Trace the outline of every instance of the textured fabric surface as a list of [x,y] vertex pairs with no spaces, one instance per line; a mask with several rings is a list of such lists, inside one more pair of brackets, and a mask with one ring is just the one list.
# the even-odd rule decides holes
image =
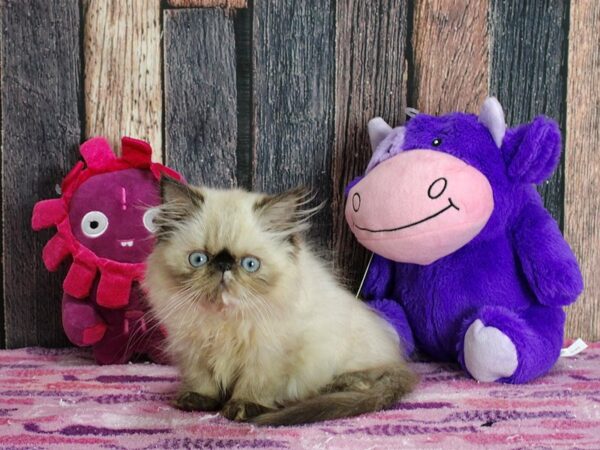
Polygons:
[[0,352],[0,448],[5,449],[93,449],[291,448],[364,449],[461,449],[482,448],[517,449],[529,448],[542,449],[559,448],[600,449],[600,344],[595,344],[574,358],[560,359],[550,373],[528,385],[483,384],[469,379],[455,366],[426,363],[413,364],[423,378],[416,391],[393,410],[342,420],[301,427],[270,429],[229,422],[214,414],[179,412],[168,405],[178,386],[177,372],[172,367],[149,364],[95,366],[91,354],[79,349],[52,350],[33,348]]

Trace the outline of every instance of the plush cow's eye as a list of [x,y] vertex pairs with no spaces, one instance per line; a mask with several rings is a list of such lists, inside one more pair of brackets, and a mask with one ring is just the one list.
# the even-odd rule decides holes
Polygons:
[[435,147],[438,147],[442,143],[441,139],[437,138],[436,138],[432,141],[432,145]]

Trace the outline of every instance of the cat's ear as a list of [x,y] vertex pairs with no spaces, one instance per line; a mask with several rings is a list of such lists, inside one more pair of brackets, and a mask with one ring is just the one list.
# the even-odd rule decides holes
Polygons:
[[254,209],[268,231],[272,231],[287,237],[306,231],[309,227],[309,220],[322,206],[307,208],[308,205],[314,198],[310,191],[302,187],[298,187],[280,194],[272,195],[265,195],[258,200],[255,204]]
[[191,214],[202,206],[204,199],[201,192],[167,176],[162,176],[160,182],[160,192],[162,204],[153,220],[154,229],[153,232],[160,242],[168,239],[172,234]]
[[199,191],[184,184],[168,176],[162,176],[160,180],[160,192],[163,205],[164,203],[176,203],[186,207],[200,207],[204,201],[203,195]]

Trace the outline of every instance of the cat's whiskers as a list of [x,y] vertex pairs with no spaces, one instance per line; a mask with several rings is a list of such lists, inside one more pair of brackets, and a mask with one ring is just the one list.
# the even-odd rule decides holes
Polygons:
[[156,328],[160,326],[157,318],[153,315],[151,311],[147,311],[142,317],[141,319],[147,323],[151,323],[151,327],[148,327],[144,330],[139,326],[134,327],[132,332],[128,338],[127,344],[125,350],[125,354],[127,354],[130,348],[137,347],[142,341],[145,337],[149,337]]
[[256,295],[251,289],[248,288],[247,297],[244,302],[250,309],[253,313],[254,323],[265,336],[275,336],[276,334],[273,325],[278,323],[275,318],[273,309],[269,305],[260,295]]
[[[150,339],[150,338],[155,330],[162,325],[162,324],[156,314],[151,311],[147,311],[141,318],[147,324],[151,324],[149,327],[135,326],[129,336],[125,348],[124,353],[126,356],[131,348],[137,348],[142,343],[144,339]],[[188,289],[185,285],[182,289],[178,289],[174,295],[179,296],[185,294]],[[181,300],[183,303],[184,299]]]
[[[171,296],[168,305],[169,310],[165,314],[161,314],[159,321],[160,324],[166,324],[169,320],[171,318],[181,312],[181,309],[185,306],[189,306],[194,304],[194,292],[188,287],[183,289],[177,293]],[[181,317],[185,318],[187,315],[182,315]]]

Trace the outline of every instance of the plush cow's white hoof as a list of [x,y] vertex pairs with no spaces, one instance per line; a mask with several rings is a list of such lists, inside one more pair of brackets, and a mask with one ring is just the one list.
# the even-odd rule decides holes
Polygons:
[[485,326],[478,318],[469,327],[465,335],[464,346],[464,359],[466,367],[471,376],[479,381],[486,382],[492,382],[513,375],[518,365],[518,356],[516,348],[510,338],[503,333],[498,328]]

